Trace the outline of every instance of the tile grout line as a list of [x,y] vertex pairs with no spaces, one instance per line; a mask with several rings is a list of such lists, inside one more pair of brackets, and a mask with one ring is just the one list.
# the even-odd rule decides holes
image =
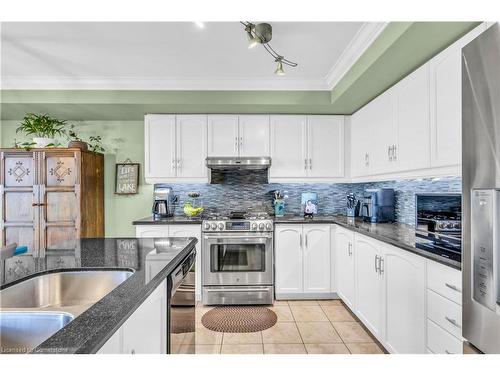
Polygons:
[[[341,340],[343,344],[346,348],[348,350],[349,354],[353,354],[347,344],[344,340],[342,336],[340,334],[335,327],[333,323],[328,316],[321,305],[320,303],[320,306],[327,317],[330,323],[330,324]],[[345,310],[345,307],[344,308]]]

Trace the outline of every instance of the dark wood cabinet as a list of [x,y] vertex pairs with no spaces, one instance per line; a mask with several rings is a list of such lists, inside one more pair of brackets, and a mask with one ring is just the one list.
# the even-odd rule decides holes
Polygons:
[[38,253],[50,250],[77,250],[78,238],[93,237],[104,237],[104,155],[75,149],[58,148],[56,149],[36,149],[29,151],[14,149],[0,149],[1,162],[0,169],[0,186],[2,219],[0,225],[2,244],[16,242],[20,246],[27,246],[30,253]]

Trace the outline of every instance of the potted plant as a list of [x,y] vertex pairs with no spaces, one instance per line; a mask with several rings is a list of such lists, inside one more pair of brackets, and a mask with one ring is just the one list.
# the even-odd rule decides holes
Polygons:
[[67,133],[68,139],[69,139],[68,148],[78,148],[84,151],[88,149],[88,145],[87,142],[83,141],[80,137],[76,132],[74,128],[74,125],[72,125]]
[[21,132],[29,136],[30,134],[33,138],[30,144],[37,148],[43,148],[57,145],[55,138],[56,136],[60,136],[65,133],[66,121],[64,120],[59,120],[46,114],[41,115],[32,113],[28,113],[24,117],[20,125],[16,130],[16,133]]

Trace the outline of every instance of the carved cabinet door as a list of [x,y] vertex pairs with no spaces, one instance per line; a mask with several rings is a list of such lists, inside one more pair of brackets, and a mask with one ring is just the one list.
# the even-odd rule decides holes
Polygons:
[[12,151],[10,152],[1,152],[0,182],[1,210],[1,219],[0,224],[2,245],[16,243],[20,246],[26,246],[31,254],[39,249],[38,216],[37,162],[36,153],[23,151]]
[[80,156],[79,152],[68,150],[47,150],[40,153],[40,229],[41,233],[40,240],[40,245],[43,250],[76,250],[78,245],[77,239],[80,235]]

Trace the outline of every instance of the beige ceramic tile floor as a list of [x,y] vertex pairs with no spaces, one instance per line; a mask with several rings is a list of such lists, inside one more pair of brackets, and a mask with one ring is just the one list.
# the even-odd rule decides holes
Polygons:
[[381,347],[344,305],[340,300],[321,300],[291,301],[276,301],[273,306],[268,307],[275,312],[278,318],[276,325],[266,330],[253,333],[221,333],[208,330],[201,323],[201,317],[212,307],[205,307],[200,304],[196,310],[196,333],[194,338],[188,334],[180,339],[179,346],[179,353],[188,353],[194,350],[196,354],[383,354]]

